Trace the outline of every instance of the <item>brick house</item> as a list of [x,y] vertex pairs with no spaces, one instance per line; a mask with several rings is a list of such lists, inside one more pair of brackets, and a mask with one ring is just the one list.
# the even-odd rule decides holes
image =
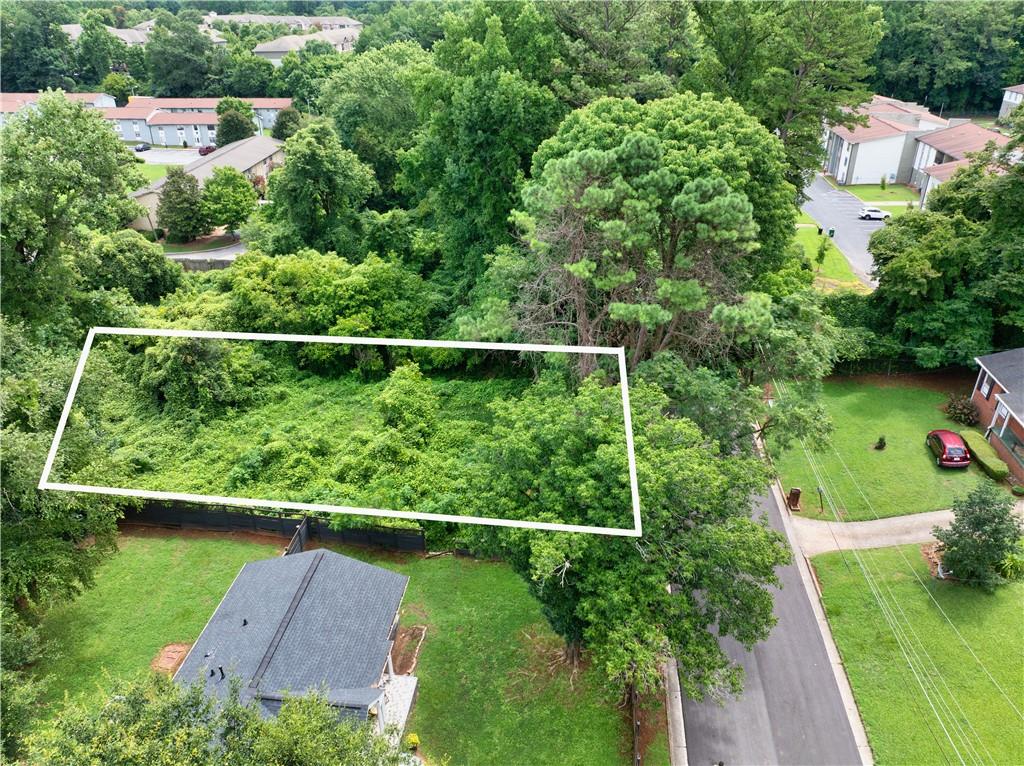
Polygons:
[[1024,482],[1024,347],[975,358],[980,370],[971,399],[977,407],[980,415],[979,423],[985,430],[986,437],[1001,459],[1006,462],[1013,476],[1020,482]]

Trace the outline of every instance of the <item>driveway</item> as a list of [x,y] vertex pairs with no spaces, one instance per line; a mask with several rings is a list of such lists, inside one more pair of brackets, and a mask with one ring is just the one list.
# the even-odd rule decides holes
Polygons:
[[[769,638],[749,652],[733,641],[722,641],[727,654],[746,669],[745,690],[739,699],[730,699],[722,706],[711,701],[697,703],[684,697],[683,710],[689,764],[699,766],[723,763],[727,766],[766,764],[827,764],[831,766],[863,763],[858,748],[806,588],[795,563],[778,570],[783,589],[774,591],[777,624]],[[781,514],[773,495],[758,498],[758,507],[777,531],[785,532]]]
[[137,153],[145,162],[154,164],[185,165],[199,158],[198,149],[194,148],[186,149],[178,149],[156,148],[155,147],[147,151]]
[[826,231],[830,228],[835,228],[834,243],[847,259],[857,277],[867,285],[874,287],[878,284],[870,275],[873,268],[873,259],[868,250],[868,242],[871,234],[886,224],[882,221],[871,220],[863,221],[857,217],[858,210],[866,204],[851,193],[834,188],[820,175],[816,175],[813,181],[804,191],[808,199],[801,208]]

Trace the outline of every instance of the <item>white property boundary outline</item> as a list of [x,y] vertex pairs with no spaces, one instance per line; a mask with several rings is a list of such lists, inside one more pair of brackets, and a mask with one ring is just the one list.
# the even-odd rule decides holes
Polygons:
[[[566,346],[558,345],[329,336],[113,327],[94,327],[89,331],[79,359],[38,486],[39,490],[57,490],[161,500],[177,500],[196,503],[227,504],[248,507],[314,511],[369,516],[438,521],[553,531],[598,534],[626,537],[641,537],[642,531],[625,353],[623,347]],[[376,345],[438,348],[591,354],[617,357],[623,408],[634,525],[632,529],[515,520],[317,504],[87,485],[48,481],[95,335],[203,338],[233,340],[301,342],[347,345]]]

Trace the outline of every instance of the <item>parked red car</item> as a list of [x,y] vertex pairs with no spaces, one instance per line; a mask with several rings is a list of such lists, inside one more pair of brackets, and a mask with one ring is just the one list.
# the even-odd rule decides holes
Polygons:
[[198,154],[201,156],[205,156],[215,151],[217,147],[215,146],[211,145],[209,146],[203,146],[198,149]]
[[966,468],[970,465],[970,454],[962,438],[954,432],[944,429],[930,431],[926,439],[926,445],[935,456],[937,465],[941,467]]

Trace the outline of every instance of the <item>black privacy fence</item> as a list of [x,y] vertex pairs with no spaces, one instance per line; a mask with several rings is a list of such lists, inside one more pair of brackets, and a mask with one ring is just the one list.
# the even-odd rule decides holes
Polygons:
[[333,529],[326,520],[302,514],[268,510],[256,512],[238,507],[202,505],[175,501],[147,501],[137,508],[125,510],[125,523],[180,528],[272,534],[290,538],[288,553],[299,552],[312,540],[414,552],[426,552],[426,545],[423,531],[419,529],[401,529],[379,526],[365,526]]

